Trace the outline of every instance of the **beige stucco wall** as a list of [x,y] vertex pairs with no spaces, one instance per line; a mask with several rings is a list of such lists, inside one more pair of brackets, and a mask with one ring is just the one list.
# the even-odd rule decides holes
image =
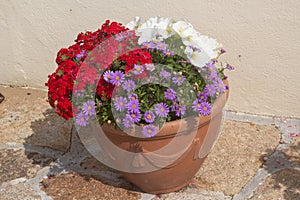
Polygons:
[[228,0],[224,1],[216,0],[145,0],[141,1],[137,0],[116,1],[102,0],[98,1],[94,0],[53,0],[49,1],[43,0],[32,1],[20,0],[0,0],[0,61],[0,84],[26,85],[32,87],[45,89],[44,83],[47,79],[47,75],[53,71],[56,67],[54,60],[57,52],[61,47],[68,47],[79,32],[87,30],[96,30],[107,18],[126,23],[138,15],[144,18],[157,15],[179,19],[186,19],[193,24],[196,29],[202,33],[218,39],[224,46],[228,53],[222,58],[236,67],[236,71],[230,73],[231,95],[227,109],[243,112],[282,116],[300,117],[300,68],[299,64],[300,42],[300,0]]

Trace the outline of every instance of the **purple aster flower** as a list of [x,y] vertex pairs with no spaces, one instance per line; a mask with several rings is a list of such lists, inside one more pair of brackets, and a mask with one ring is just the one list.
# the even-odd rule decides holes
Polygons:
[[127,106],[127,102],[126,98],[125,98],[121,96],[117,98],[114,102],[114,106],[117,111],[123,111]]
[[100,100],[98,100],[98,106],[101,107],[102,105],[102,101]]
[[105,81],[109,83],[111,83],[112,75],[114,73],[109,70],[103,73],[105,74],[103,76]]
[[172,89],[167,89],[165,92],[165,98],[168,100],[174,100],[176,97],[176,92]]
[[155,109],[155,113],[160,117],[167,117],[168,113],[169,113],[169,109],[167,105],[164,103],[160,103],[156,105]]
[[135,113],[129,113],[129,115],[134,123],[136,123],[140,121],[141,120],[141,116],[139,111]]
[[154,71],[155,69],[155,65],[152,63],[148,64],[145,64],[146,69],[149,71]]
[[80,52],[80,53],[76,55],[76,59],[79,60],[84,56],[86,55],[86,51],[84,50]]
[[211,105],[210,104],[206,102],[202,102],[200,106],[200,110],[199,110],[201,115],[204,116],[209,115],[211,111]]
[[137,100],[138,98],[137,94],[133,94],[135,93],[129,95],[129,99],[132,101],[133,100]]
[[146,111],[144,114],[144,118],[147,123],[151,123],[155,120],[155,116],[152,111]]
[[216,70],[212,70],[214,71],[211,71],[209,76],[209,80],[212,81],[216,80],[218,77],[217,71]]
[[83,102],[82,111],[85,115],[95,116],[96,115],[96,111],[95,108],[96,110],[95,102],[93,101],[89,101],[84,103]]
[[157,135],[158,130],[157,129],[154,125],[150,124],[145,126],[144,126],[142,131],[143,135],[145,135],[147,137],[153,137],[156,133]]
[[77,97],[84,96],[84,93],[82,91],[78,90],[74,92],[74,95]]
[[180,105],[176,106],[175,110],[176,116],[179,116],[177,117],[184,115],[186,111],[186,106],[183,106]]
[[164,70],[160,72],[159,75],[161,77],[167,79],[171,77],[171,73],[168,72]]
[[123,89],[129,92],[133,90],[134,90],[135,86],[135,82],[132,80],[126,80],[125,82],[124,80],[122,87],[123,85]]
[[176,74],[172,79],[173,83],[180,85],[184,82],[186,78],[185,77],[185,76],[178,74]]
[[166,50],[166,44],[163,42],[158,42],[155,47],[155,48],[159,50],[164,51]]
[[123,120],[123,123],[124,127],[129,128],[130,128],[133,123],[132,118],[131,119],[130,115],[127,114]]
[[147,41],[149,42],[145,42],[142,44],[143,48],[150,49],[154,49],[156,45],[151,41]]
[[138,65],[134,65],[134,68],[133,73],[137,75],[141,74],[144,70],[143,67],[144,66]]
[[139,112],[139,101],[137,100],[133,100],[129,101],[129,102],[127,106],[128,109],[130,113],[135,113]]
[[199,100],[197,99],[193,101],[192,106],[193,110],[196,112],[200,112],[201,102],[197,101]]
[[210,62],[206,64],[207,69],[210,71],[216,71],[216,69],[215,65],[211,62]]
[[115,71],[117,72],[112,73],[111,78],[111,83],[114,85],[118,85],[123,81],[124,77],[125,76],[123,72],[119,71]]
[[232,65],[228,64],[226,64],[226,69],[231,70],[229,71],[234,70],[234,67]]
[[226,53],[226,50],[222,48],[221,47],[220,52],[221,54]]
[[163,54],[166,56],[171,56],[175,55],[175,53],[171,51],[165,50],[164,49]]
[[81,112],[77,114],[76,119],[76,124],[80,126],[82,126],[82,127],[87,125],[88,117],[88,116]]
[[209,94],[208,95],[212,96],[216,93],[216,89],[214,85],[212,84],[208,84],[210,85],[206,85],[205,89],[205,93]]
[[176,101],[174,101],[172,102],[171,111],[176,111],[176,107],[178,106],[178,102]]
[[207,94],[204,92],[202,92],[197,95],[198,97],[198,101],[201,102],[205,102],[207,99]]
[[225,91],[226,90],[226,86],[225,85],[221,79],[219,79],[219,80],[215,82],[215,87],[217,91],[217,92],[221,93]]

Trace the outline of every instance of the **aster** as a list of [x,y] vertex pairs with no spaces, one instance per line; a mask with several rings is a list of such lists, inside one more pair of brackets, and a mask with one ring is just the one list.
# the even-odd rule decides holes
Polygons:
[[142,44],[143,48],[150,49],[154,49],[156,45],[151,41],[147,41]]
[[130,128],[133,123],[132,118],[131,119],[130,115],[127,114],[123,120],[123,123],[124,127],[129,128]]
[[82,126],[82,127],[87,125],[88,117],[88,116],[81,112],[77,114],[76,119],[76,124],[80,126]]
[[205,91],[208,95],[212,96],[216,93],[216,89],[214,85],[212,84],[208,84],[207,86],[206,84]]
[[112,72],[111,79],[111,83],[114,85],[118,85],[123,81],[125,74],[122,72],[118,70],[119,71],[117,71],[113,73]]
[[132,80],[128,80],[124,81],[122,85],[123,89],[129,92],[133,90],[134,90],[135,86],[135,82]]
[[171,73],[168,72],[164,70],[160,72],[159,75],[161,77],[167,79],[171,77]]
[[136,123],[140,121],[141,119],[140,111],[139,111],[135,113],[129,113],[130,118],[131,116],[132,122]]
[[136,65],[135,63],[133,73],[137,75],[141,74],[144,70],[143,68],[144,67],[140,65]]
[[128,112],[135,113],[139,112],[139,101],[137,100],[131,100],[131,102],[130,100],[127,106],[128,109],[130,111]]
[[146,70],[150,71],[154,71],[155,69],[155,65],[152,63],[148,64],[145,64]]
[[157,135],[158,130],[157,129],[153,124],[149,124],[149,125],[144,126],[142,131],[143,135],[145,135],[147,137],[153,137],[156,133]]
[[202,103],[198,101],[198,99],[197,99],[195,100],[194,100],[192,104],[192,108],[195,112],[199,112],[200,110],[201,104]]
[[211,110],[211,105],[210,104],[206,102],[202,102],[200,106],[200,107],[199,111],[202,116],[206,116],[210,114]]
[[129,99],[132,101],[133,100],[137,100],[138,99],[138,95],[134,93],[129,95]]
[[177,117],[184,115],[185,113],[187,108],[185,107],[187,106],[183,106],[180,105],[176,106],[175,111],[176,116],[179,116]]
[[164,103],[160,103],[156,105],[155,109],[155,113],[160,117],[167,117],[168,113],[169,113],[169,109],[167,105]]
[[117,111],[123,111],[127,106],[127,102],[126,98],[125,98],[121,96],[117,98],[114,102],[114,106]]
[[164,51],[166,50],[166,44],[163,42],[158,42],[155,47],[155,48],[159,50]]
[[144,119],[147,123],[151,123],[155,120],[155,116],[152,111],[146,111],[144,114]]
[[172,89],[167,89],[165,92],[165,98],[168,100],[174,100],[176,97],[176,92]]
[[226,90],[226,86],[225,85],[221,79],[217,80],[215,83],[215,87],[217,91],[218,92],[222,93],[223,92]]
[[105,81],[109,83],[111,83],[111,80],[113,72],[112,72],[109,70],[106,71],[106,73],[105,71],[103,76]]
[[207,99],[207,94],[205,92],[201,92],[197,95],[198,97],[198,101],[201,102],[205,102]]
[[96,110],[95,102],[93,101],[89,101],[84,103],[83,102],[82,111],[85,115],[95,116],[96,115],[96,111],[95,108]]
[[166,56],[171,56],[175,55],[175,53],[171,51],[165,50],[164,49],[163,54]]
[[178,74],[176,74],[172,79],[173,83],[178,84],[176,85],[181,85],[185,80],[186,79],[185,76]]

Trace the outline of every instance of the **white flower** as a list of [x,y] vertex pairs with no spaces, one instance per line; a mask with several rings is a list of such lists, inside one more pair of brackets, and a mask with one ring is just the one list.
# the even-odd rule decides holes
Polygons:
[[162,39],[167,38],[173,34],[174,33],[171,27],[171,25],[173,21],[172,20],[168,18],[155,17],[149,19],[144,23],[140,25],[140,26],[137,30],[137,35],[140,36],[139,40],[139,44],[149,41],[162,41]]
[[190,23],[183,21],[179,21],[177,22],[172,25],[172,29],[182,38],[186,40],[191,40],[191,37],[197,37],[199,33],[196,31]]
[[212,58],[216,58],[218,56],[218,52],[217,51],[220,47],[221,45],[214,39],[207,36],[202,35],[195,39],[194,42],[195,47],[203,49],[203,51],[205,51],[208,56],[212,59]]
[[126,25],[125,27],[131,30],[137,29],[139,27],[141,18],[137,16],[136,15],[135,19],[127,24]]
[[192,64],[196,66],[201,68],[202,67],[209,62],[210,62],[211,59],[207,53],[202,49],[201,48],[197,49],[194,48],[190,46],[187,46],[185,50],[185,53]]

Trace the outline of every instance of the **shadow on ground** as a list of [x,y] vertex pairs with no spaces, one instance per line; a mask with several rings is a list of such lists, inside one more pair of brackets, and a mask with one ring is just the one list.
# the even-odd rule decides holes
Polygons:
[[[255,193],[258,195],[266,195],[266,198],[270,197],[269,195],[275,195],[271,197],[283,199],[292,200],[296,200],[300,199],[300,171],[293,168],[294,167],[300,167],[299,162],[300,164],[300,141],[292,144],[286,149],[281,151],[277,150],[267,159],[264,156],[260,159],[265,160],[263,167],[270,173],[272,173],[258,189]],[[268,148],[268,154],[273,152],[274,150]]]
[[[86,190],[90,190],[95,193],[95,189],[99,192],[101,192],[101,186],[105,190],[110,190],[125,189],[131,191],[139,191],[137,188],[123,178],[121,176],[119,172],[104,165],[92,157],[82,144],[75,128],[72,124],[72,121],[67,121],[57,115],[53,109],[48,109],[43,113],[44,118],[37,120],[31,122],[32,135],[25,139],[25,151],[28,159],[31,159],[33,163],[41,162],[35,159],[36,156],[32,156],[33,147],[37,147],[39,153],[44,154],[50,157],[54,157],[53,162],[46,163],[42,166],[49,166],[50,170],[47,176],[51,178],[51,180],[43,180],[40,186],[47,193],[52,191],[47,191],[51,186],[53,191],[62,187],[62,183],[69,186],[64,189],[68,189],[67,193],[76,193],[76,190],[81,191],[83,186]],[[100,186],[96,188],[90,188],[90,185],[100,184]],[[68,183],[65,180],[69,179]]]

